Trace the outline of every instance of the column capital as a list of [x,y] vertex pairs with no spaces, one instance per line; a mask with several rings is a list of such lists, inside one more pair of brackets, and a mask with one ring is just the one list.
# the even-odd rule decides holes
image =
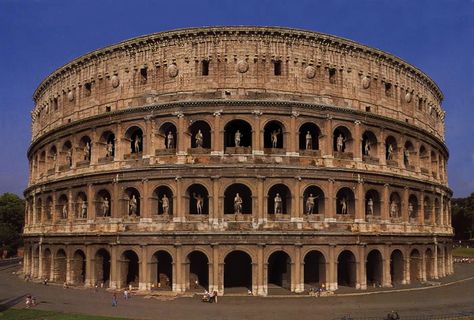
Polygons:
[[257,117],[259,117],[263,115],[263,112],[259,110],[253,110],[251,113]]
[[217,111],[213,112],[213,116],[216,117],[220,117],[222,115],[223,111],[223,109],[219,109],[221,110],[215,110]]
[[292,111],[290,116],[293,118],[296,118],[300,116],[300,113],[296,111]]

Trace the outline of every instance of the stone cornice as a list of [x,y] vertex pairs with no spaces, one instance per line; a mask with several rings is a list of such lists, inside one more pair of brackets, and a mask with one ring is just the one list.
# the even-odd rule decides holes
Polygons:
[[33,98],[36,101],[48,85],[58,78],[70,71],[94,60],[101,60],[114,53],[131,51],[135,52],[139,51],[143,48],[159,44],[161,46],[178,41],[189,41],[197,38],[214,37],[228,37],[232,36],[247,37],[261,37],[264,39],[284,39],[288,41],[306,41],[309,45],[322,44],[325,46],[332,46],[340,50],[349,54],[359,53],[380,61],[383,61],[394,66],[395,68],[404,69],[409,73],[417,77],[436,93],[437,98],[441,101],[443,100],[443,95],[440,89],[437,85],[430,77],[420,70],[400,58],[386,52],[343,38],[322,33],[305,30],[277,27],[233,26],[215,27],[188,28],[156,33],[126,40],[113,45],[98,49],[77,58],[57,69],[43,80],[34,93]]

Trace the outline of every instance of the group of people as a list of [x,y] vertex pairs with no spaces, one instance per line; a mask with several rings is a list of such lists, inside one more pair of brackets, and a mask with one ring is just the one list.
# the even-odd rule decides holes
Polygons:
[[26,297],[25,304],[26,304],[26,308],[28,308],[33,307],[37,305],[36,298],[30,294],[29,293]]
[[324,282],[322,285],[316,288],[310,288],[309,291],[309,295],[313,296],[320,297],[322,293],[326,291],[326,288]]
[[205,289],[202,300],[204,302],[214,303],[213,302],[217,303],[218,295],[217,291],[209,292],[206,290]]

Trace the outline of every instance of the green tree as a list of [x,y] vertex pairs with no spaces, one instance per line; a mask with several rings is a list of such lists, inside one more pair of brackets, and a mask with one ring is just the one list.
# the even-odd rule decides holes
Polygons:
[[9,255],[15,255],[18,249],[22,244],[22,240],[21,236],[24,223],[25,201],[13,193],[5,193],[0,196],[0,247],[2,251],[6,249]]
[[463,198],[458,198],[452,199],[452,225],[454,229],[455,234],[455,238],[461,240],[466,240],[472,238],[474,235],[474,192],[469,197]]

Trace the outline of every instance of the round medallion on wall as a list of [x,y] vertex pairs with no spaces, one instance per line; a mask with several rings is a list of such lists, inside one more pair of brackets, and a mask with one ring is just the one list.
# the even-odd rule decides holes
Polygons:
[[307,66],[309,67],[306,67],[304,72],[305,72],[306,77],[309,79],[313,79],[316,75],[316,68],[312,66]]
[[249,68],[249,64],[246,61],[242,60],[237,63],[237,69],[239,73],[243,73],[247,72]]
[[119,86],[120,82],[119,78],[117,77],[119,76],[114,75],[113,77],[112,75],[111,81],[113,88],[117,88]]
[[371,81],[369,77],[364,77],[362,80],[362,85],[364,89],[368,89],[370,86]]
[[179,72],[179,71],[178,67],[174,64],[170,64],[172,65],[168,66],[168,75],[173,78],[177,76]]
[[405,102],[410,103],[412,99],[412,94],[409,92],[407,92],[404,98],[405,100]]
[[74,99],[74,93],[73,91],[69,91],[67,95],[67,97],[69,101],[73,101]]

